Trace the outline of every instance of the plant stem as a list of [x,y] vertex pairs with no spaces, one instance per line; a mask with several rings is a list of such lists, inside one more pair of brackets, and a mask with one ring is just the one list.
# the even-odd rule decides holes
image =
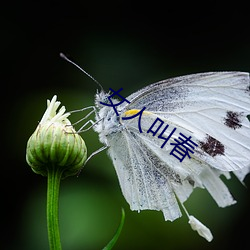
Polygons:
[[59,227],[59,210],[58,212],[59,204],[59,192],[61,176],[63,171],[58,167],[53,166],[55,167],[49,167],[48,169],[48,173],[47,194],[47,220],[48,238],[49,242],[50,250],[61,250],[60,234]]

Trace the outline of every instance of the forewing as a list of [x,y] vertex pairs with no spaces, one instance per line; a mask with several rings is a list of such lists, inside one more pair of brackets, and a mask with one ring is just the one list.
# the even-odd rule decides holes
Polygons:
[[126,106],[125,112],[129,110],[135,109],[139,110],[146,106],[146,111],[151,113],[177,128],[176,132],[181,131],[185,134],[190,134],[192,138],[198,145],[194,157],[214,168],[225,171],[236,171],[238,177],[242,180],[249,169],[250,163],[249,159],[250,151],[250,123],[246,116],[250,114],[250,92],[249,77],[248,73],[236,72],[213,72],[207,73],[197,74],[174,78],[156,83],[148,86],[136,92],[127,98],[131,103]]

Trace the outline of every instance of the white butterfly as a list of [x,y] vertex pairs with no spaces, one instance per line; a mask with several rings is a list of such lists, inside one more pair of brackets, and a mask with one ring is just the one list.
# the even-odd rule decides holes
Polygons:
[[[127,102],[123,102],[113,99],[112,103],[121,104],[117,108],[118,115],[113,108],[100,103],[109,103],[110,93],[101,92],[96,94],[95,104],[96,108],[96,120],[93,127],[98,134],[101,142],[108,148],[108,152],[113,162],[124,197],[130,205],[131,210],[161,210],[166,220],[172,221],[181,216],[178,200],[188,215],[191,227],[208,240],[212,240],[212,235],[209,229],[188,213],[183,205],[195,187],[206,188],[220,208],[236,203],[227,187],[220,178],[221,174],[229,178],[232,171],[242,182],[246,174],[250,172],[250,123],[247,117],[250,113],[250,95],[249,74],[240,72],[210,72],[173,78],[152,84],[134,93],[126,98]],[[170,153],[174,146],[170,143],[176,143],[180,132],[187,137],[191,136],[193,142],[198,145],[194,150],[193,154],[189,154],[191,158],[186,157],[182,162]],[[165,123],[155,135],[147,132],[157,118],[161,119]],[[126,120],[123,119],[139,113],[145,106],[146,108],[141,117],[141,134],[138,127],[139,116]],[[161,148],[165,140],[158,138],[166,125],[170,125],[161,136],[167,138],[175,127],[176,129],[166,144]]]
[[[242,72],[214,72],[195,74],[164,80],[150,85],[134,93],[121,102],[115,99],[110,99],[110,94],[104,92],[103,88],[94,78],[61,53],[61,57],[73,64],[96,82],[101,88],[100,93],[96,92],[95,107],[88,107],[81,110],[93,108],[91,112],[78,122],[88,118],[94,111],[96,115],[96,122],[90,120],[81,127],[79,132],[90,129],[83,129],[87,124],[91,123],[104,147],[91,154],[86,162],[95,154],[107,148],[116,170],[123,195],[130,205],[131,210],[161,210],[166,220],[173,221],[182,215],[178,203],[182,206],[188,217],[192,229],[196,231],[210,242],[213,237],[209,229],[193,216],[188,213],[183,203],[188,199],[194,188],[198,187],[207,189],[220,208],[236,203],[220,176],[224,174],[229,179],[232,172],[241,182],[250,171],[250,89],[249,74]],[[184,140],[179,135],[192,140],[191,146],[185,159],[173,156],[173,145]],[[166,124],[157,128],[153,126],[157,120]],[[117,106],[108,106],[110,101]],[[181,150],[186,149],[182,144]],[[134,116],[133,120],[128,118]]]

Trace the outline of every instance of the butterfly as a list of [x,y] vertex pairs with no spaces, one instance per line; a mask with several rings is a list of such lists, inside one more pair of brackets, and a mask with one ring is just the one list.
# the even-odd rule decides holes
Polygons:
[[[187,200],[195,188],[199,187],[208,191],[219,207],[226,207],[236,202],[225,184],[220,177],[224,175],[228,180],[233,173],[242,183],[245,177],[250,171],[250,89],[249,74],[244,72],[215,72],[199,73],[172,78],[154,83],[137,91],[126,98],[121,97],[121,89],[112,93],[105,92],[100,84],[81,68],[80,69],[98,83],[101,88],[95,96],[95,106],[92,110],[95,114],[95,121],[91,121],[93,128],[99,135],[100,142],[105,146],[92,154],[89,158],[96,153],[106,148],[114,166],[119,180],[122,192],[131,209],[139,211],[148,209],[162,211],[166,221],[173,221],[182,216],[180,205],[188,216],[191,227],[210,242],[213,237],[209,229],[193,216],[189,214],[183,203]],[[114,98],[115,95],[119,96],[121,100]],[[172,152],[178,145],[178,151]],[[156,127],[156,120],[160,126]]]
[[[229,179],[232,172],[241,182],[250,170],[250,123],[247,117],[250,112],[250,95],[249,74],[241,72],[209,72],[183,76],[164,80],[145,87],[132,94],[126,98],[127,102],[123,102],[113,99],[112,103],[117,104],[117,113],[108,105],[102,105],[108,102],[110,94],[103,91],[98,92],[95,97],[96,115],[96,122],[93,128],[99,135],[100,142],[107,146],[109,155],[112,160],[118,177],[122,192],[131,209],[138,211],[148,209],[162,211],[166,220],[173,221],[181,216],[181,211],[179,205],[185,202],[196,187],[205,188],[221,208],[236,203],[220,176],[224,175]],[[178,138],[178,132],[190,137],[197,146],[191,154],[182,161],[170,155],[172,146]],[[154,135],[146,132],[157,118],[170,126],[176,128],[175,132],[162,149],[162,140],[158,138],[160,134],[164,138],[168,138],[172,129],[167,129],[162,133],[163,127]],[[132,119],[125,119],[146,107],[141,116],[140,124],[142,132],[138,129],[139,116]],[[211,240],[211,234],[207,240]]]

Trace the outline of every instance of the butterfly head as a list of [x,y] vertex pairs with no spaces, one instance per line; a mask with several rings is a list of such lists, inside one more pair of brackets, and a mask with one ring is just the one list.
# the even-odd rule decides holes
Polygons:
[[109,104],[110,102],[109,103],[109,98],[108,98],[110,94],[106,92],[102,91],[104,90],[98,91],[97,89],[97,92],[95,96],[95,104],[96,108],[100,109],[105,106],[103,105],[105,104]]

